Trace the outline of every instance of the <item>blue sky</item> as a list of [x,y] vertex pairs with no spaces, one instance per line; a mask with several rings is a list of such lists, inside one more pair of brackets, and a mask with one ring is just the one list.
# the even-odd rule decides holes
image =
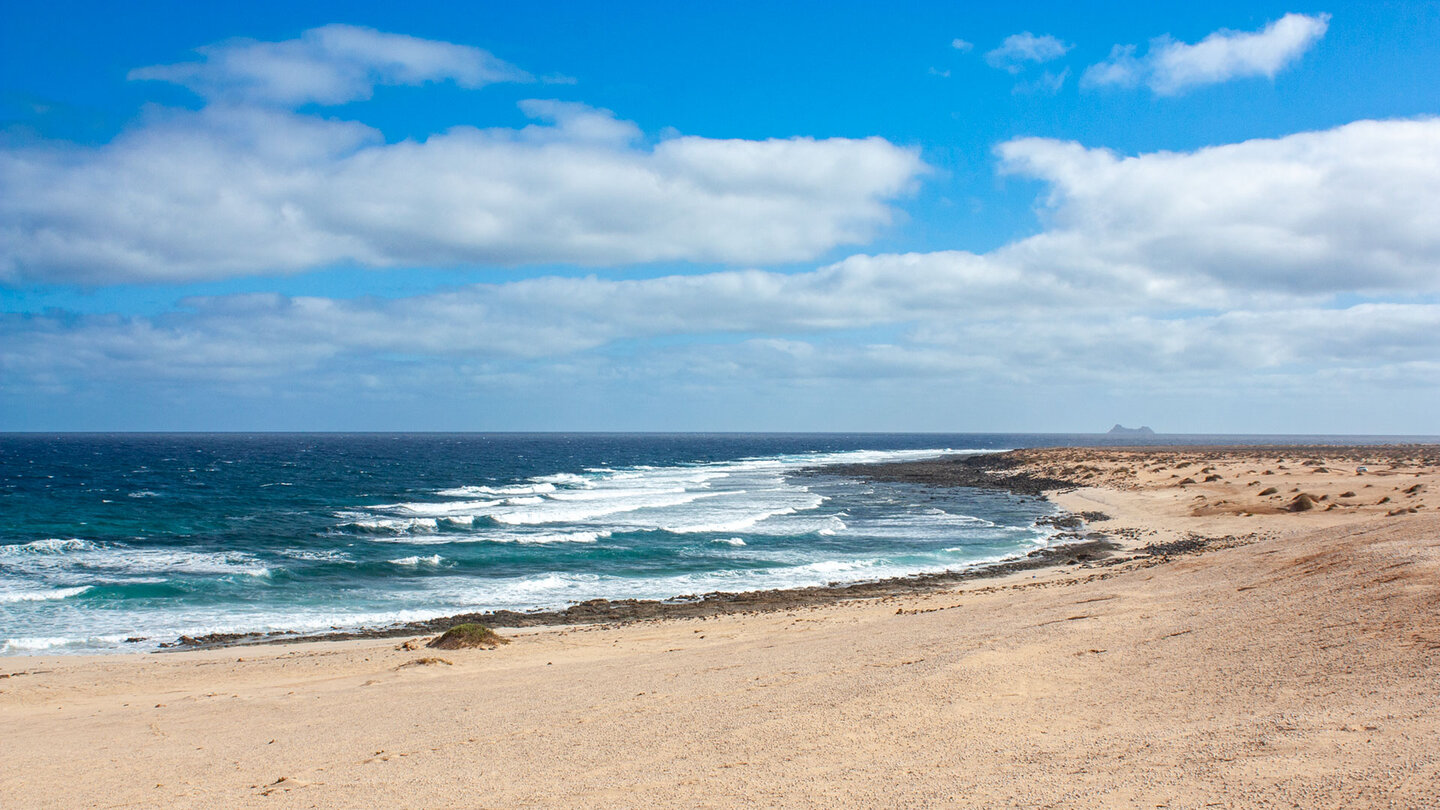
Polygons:
[[954,3],[420,4],[7,4],[0,46],[0,429],[827,430],[1102,430],[1118,420],[1176,432],[1435,433],[1440,386],[1440,4],[1032,4],[1011,8]]

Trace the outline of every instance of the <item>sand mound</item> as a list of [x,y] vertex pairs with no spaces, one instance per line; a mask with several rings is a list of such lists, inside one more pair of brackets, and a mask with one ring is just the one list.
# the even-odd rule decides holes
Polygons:
[[495,633],[489,628],[481,624],[468,623],[454,626],[425,646],[432,648],[449,650],[474,648],[491,649],[502,644],[507,644],[511,641]]

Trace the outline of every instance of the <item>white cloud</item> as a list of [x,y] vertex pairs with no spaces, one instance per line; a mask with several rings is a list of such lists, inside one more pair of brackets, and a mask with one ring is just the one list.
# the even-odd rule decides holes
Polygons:
[[1261,76],[1272,78],[1282,69],[1295,61],[1324,36],[1328,27],[1329,14],[1307,15],[1290,13],[1255,32],[1215,31],[1198,43],[1188,44],[1163,36],[1152,41],[1144,58],[1136,58],[1134,45],[1115,45],[1106,61],[1093,65],[1082,76],[1082,85],[1131,87],[1144,83],[1157,94],[1172,95],[1193,87],[1219,83],[1237,78]]
[[1007,37],[1000,46],[986,54],[986,60],[993,67],[1003,69],[1013,74],[1017,74],[1023,70],[1028,63],[1044,63],[1060,58],[1073,47],[1050,34],[1037,36],[1027,31]]
[[141,122],[103,146],[50,143],[0,146],[0,282],[79,283],[173,282],[298,272],[335,265],[396,266],[512,265],[568,262],[592,266],[667,261],[764,263],[809,260],[837,246],[866,242],[895,215],[890,202],[909,192],[928,169],[915,149],[872,138],[729,140],[668,134],[652,142],[632,123],[579,103],[533,99],[520,106],[536,123],[516,129],[459,126],[416,140],[387,143],[382,133],[364,124],[284,109],[308,103],[335,104],[367,97],[376,84],[412,85],[447,80],[468,88],[532,77],[477,48],[331,24],[283,42],[230,41],[200,49],[202,61],[143,68],[131,77],[176,82],[203,94],[208,104],[198,111],[151,109]]
[[1113,45],[1109,57],[1105,61],[1092,65],[1085,70],[1080,79],[1081,85],[1085,87],[1116,86],[1129,88],[1137,85],[1145,74],[1147,66],[1135,57],[1136,45]]
[[450,80],[462,87],[477,88],[495,82],[532,81],[528,73],[477,48],[383,32],[349,25],[335,24],[304,31],[299,38],[273,43],[240,38],[197,49],[202,60],[134,69],[129,78],[177,83],[211,100],[296,106],[312,102],[330,105],[369,98],[375,85],[413,85]]
[[1346,291],[1370,293],[1440,291],[1440,137],[1440,118],[1361,122],[1329,130],[1213,147],[1189,153],[1162,152],[1126,158],[1071,142],[1029,138],[1010,141],[999,148],[1005,170],[1043,180],[1051,186],[1045,209],[1050,225],[1045,232],[991,254],[997,260],[1125,279],[1158,295],[1165,290],[1241,290],[1298,296],[1328,295]]
[[951,47],[962,52],[967,52],[973,49],[974,45],[970,42],[960,38],[954,38],[951,43]]
[[914,333],[916,346],[977,349],[1017,366],[1017,373],[1039,377],[1064,372],[1119,381],[1151,374],[1189,376],[1214,379],[1214,375],[1346,369],[1356,371],[1434,359],[1440,351],[1440,304],[1369,303],[1342,308],[1287,308],[1264,310],[1241,310],[1179,318],[1124,312],[1082,319],[1039,318],[1023,321],[1024,336],[1020,340],[1013,325],[997,319],[929,324]]
[[458,127],[420,141],[389,142],[363,124],[250,106],[212,105],[197,112],[167,111],[100,148],[53,146],[0,149],[0,279],[98,284],[132,281],[174,281],[292,272],[349,262],[378,267],[423,263],[437,265],[569,262],[591,265],[677,260],[743,263],[807,260],[838,245],[864,242],[892,219],[889,201],[906,193],[926,167],[917,152],[877,138],[726,140],[674,135],[648,147],[636,125],[583,105],[534,99],[521,106],[540,122],[517,130]]
[[[443,388],[447,371],[476,385],[534,386],[559,378],[589,385],[718,385],[749,380],[832,391],[835,381],[911,380],[928,386],[1097,385],[1128,391],[1210,393],[1252,386],[1296,396],[1343,385],[1356,398],[1377,389],[1435,392],[1440,333],[1440,177],[1440,119],[1357,122],[1340,128],[1199,150],[1128,157],[1051,139],[1018,139],[1000,147],[1005,168],[1048,183],[1043,232],[982,255],[959,251],[855,256],[812,271],[791,274],[742,270],[624,281],[553,277],[484,285],[393,300],[240,295],[183,301],[175,311],[149,319],[55,314],[0,319],[0,374],[12,391],[68,389],[142,381],[250,385],[295,381],[350,390],[359,378],[416,379]],[[706,163],[717,175],[694,181],[750,188],[748,150],[769,147],[743,143],[739,157]],[[600,143],[624,142],[632,134],[613,117],[567,123]],[[572,145],[576,137],[539,125],[533,142]],[[533,111],[557,118],[590,115],[585,109],[550,106]]]

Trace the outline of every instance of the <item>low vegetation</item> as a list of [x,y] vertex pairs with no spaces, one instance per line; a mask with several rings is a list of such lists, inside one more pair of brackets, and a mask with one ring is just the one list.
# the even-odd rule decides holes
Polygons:
[[460,649],[492,649],[499,645],[510,643],[510,640],[497,634],[488,627],[475,623],[455,625],[425,646],[432,648],[449,650]]

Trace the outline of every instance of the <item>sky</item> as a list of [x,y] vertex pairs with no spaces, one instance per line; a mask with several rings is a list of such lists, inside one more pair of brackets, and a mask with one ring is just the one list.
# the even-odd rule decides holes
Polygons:
[[1117,423],[1177,433],[1440,434],[1440,3],[842,3],[6,3],[0,10],[0,430],[471,430],[1097,432]]

